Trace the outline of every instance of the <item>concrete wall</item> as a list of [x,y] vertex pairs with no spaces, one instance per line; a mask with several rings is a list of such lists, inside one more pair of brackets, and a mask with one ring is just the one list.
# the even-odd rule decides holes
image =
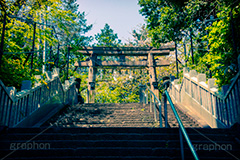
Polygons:
[[56,94],[48,99],[47,101],[38,108],[31,114],[29,115],[14,127],[39,127],[63,108],[63,107],[67,105],[67,104],[72,105],[77,103],[77,92],[76,87],[74,81],[76,79],[72,78],[69,80],[65,80],[65,84],[63,86],[61,83],[60,86],[62,89],[58,90],[57,94]]
[[175,102],[180,104],[186,108],[193,111],[212,128],[223,128],[232,126],[235,122],[239,121],[240,114],[239,112],[240,96],[240,91],[238,87],[240,84],[239,74],[235,77],[230,86],[223,86],[220,92],[219,89],[215,84],[216,79],[209,79],[206,81],[206,74],[199,74],[194,70],[189,71],[188,68],[184,68],[182,83],[179,83],[179,79],[175,79],[170,85],[169,92],[171,96]]
[[78,103],[78,97],[77,99],[78,94],[75,83],[75,78],[71,76],[70,80],[66,80],[64,84],[62,84],[59,78],[59,70],[55,68],[53,72],[46,72],[47,79],[43,84],[39,82],[42,81],[42,76],[39,75],[35,76],[37,80],[34,87],[31,87],[31,81],[24,81],[23,87],[22,91],[16,93],[16,89],[13,87],[5,87],[3,83],[0,80],[0,89],[3,89],[4,93],[0,99],[3,99],[5,101],[0,101],[1,108],[0,109],[0,114],[4,116],[0,118],[0,124],[10,127],[26,127],[39,126],[60,110],[67,104],[72,105]]
[[65,106],[61,99],[61,95],[60,97],[59,94],[55,96],[52,99],[42,106],[36,110],[30,115],[27,117],[16,126],[17,127],[39,127],[54,115],[59,111]]

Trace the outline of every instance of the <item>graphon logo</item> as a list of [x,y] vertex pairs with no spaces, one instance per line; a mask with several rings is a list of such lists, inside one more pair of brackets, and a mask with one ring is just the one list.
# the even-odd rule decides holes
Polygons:
[[37,143],[33,141],[34,142],[22,143],[11,143],[10,146],[10,150],[20,150],[18,149],[23,150],[43,150],[50,149],[50,143]]
[[218,144],[214,143],[216,144],[193,144],[193,146],[197,152],[199,150],[210,151],[225,150],[230,151],[228,150],[232,150],[232,145],[230,144]]

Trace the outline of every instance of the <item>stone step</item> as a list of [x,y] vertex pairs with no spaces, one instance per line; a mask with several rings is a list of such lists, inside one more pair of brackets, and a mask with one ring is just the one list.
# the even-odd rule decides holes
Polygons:
[[[82,156],[92,156],[90,157],[97,156],[105,156],[103,157],[110,156],[123,156],[121,157],[128,156],[137,156],[135,155],[142,156],[167,156],[172,155],[179,156],[180,152],[179,149],[175,148],[168,149],[164,148],[155,148],[153,149],[149,147],[145,148],[133,148],[129,147],[125,148],[119,147],[120,148],[114,147],[116,148],[108,147],[96,147],[92,148],[80,147],[76,149],[63,148],[59,149],[55,149],[35,150],[31,150],[30,152],[27,150],[18,150],[11,155],[10,157],[40,157],[43,155],[46,157],[55,157],[70,156],[68,157],[74,156],[78,156],[80,160]],[[1,150],[2,155],[6,155],[10,152],[6,150]]]
[[[13,128],[3,129],[0,133],[0,135],[4,134],[27,133],[37,133],[35,134],[42,133],[67,133],[71,134],[88,133],[135,133],[139,134],[150,133],[158,133],[170,134],[174,133],[178,134],[180,129],[176,128],[151,128],[147,127],[143,128],[123,128],[119,127],[113,128],[71,128],[49,127],[38,127],[36,128]],[[190,134],[201,134],[199,133],[206,134],[219,134],[234,135],[239,133],[238,129],[234,129],[228,128],[224,129],[210,128],[186,128],[186,131]]]
[[[0,158],[14,151],[8,158],[6,159],[68,159],[72,159],[76,158],[81,159],[111,159],[115,157],[117,159],[146,159],[150,159],[180,159],[181,155],[180,151],[179,136],[179,128],[9,128],[1,131],[0,138]],[[197,129],[193,128],[188,128],[186,129],[193,144],[196,148],[200,159],[237,159],[234,157],[239,157],[240,144],[234,138],[239,136],[239,130],[231,129],[207,129],[201,128]],[[27,145],[34,143],[36,148],[36,144],[48,145],[46,149],[41,148],[33,149],[20,148],[14,152],[15,147],[25,143]],[[193,159],[185,140],[184,141],[184,150],[186,158],[184,159]],[[226,149],[227,145],[232,148],[227,148],[227,153],[213,144],[215,142]],[[208,148],[204,148],[204,144]],[[215,148],[209,148],[210,146]]]
[[[166,160],[177,160],[180,158],[176,157],[162,156],[81,156],[81,159],[88,160],[103,160],[107,159],[112,160],[114,159],[119,160],[127,159],[142,160],[148,159],[153,160],[157,160],[161,159]],[[60,156],[62,157],[57,156],[55,157],[24,157],[25,158],[18,157],[18,159],[29,160],[46,160],[44,159],[51,160],[65,160],[74,159],[79,160],[80,157],[66,156]],[[16,159],[14,158],[6,158],[9,160]]]
[[108,119],[104,120],[99,120],[101,121],[96,120],[92,120],[88,121],[90,120],[86,121],[88,120],[82,121],[76,121],[70,124],[109,124],[116,123],[114,124],[129,123],[154,123],[153,120],[149,120],[139,119],[135,120],[137,119],[127,119],[123,120],[117,119]]
[[120,106],[113,105],[109,106],[96,106],[90,105],[86,106],[82,105],[78,105],[72,108],[73,109],[80,109],[78,108],[87,109],[85,108],[89,109],[93,109],[91,110],[98,109],[106,109],[106,108],[111,110],[112,109],[116,110],[121,109],[119,110],[123,109],[134,110],[138,110],[145,109],[150,110],[150,105],[146,105],[140,104],[142,105],[136,106],[135,104],[130,106],[126,106],[123,104]]
[[[89,104],[77,105],[73,107],[66,108],[65,112],[61,115],[57,115],[43,125],[47,126],[51,123],[61,127],[158,127],[160,123],[156,123],[154,119],[154,112],[150,112],[149,104],[145,105],[137,103],[130,103],[132,104],[126,103],[128,104]],[[179,111],[179,115],[185,127],[202,127],[198,122],[192,119],[188,116]],[[170,107],[168,107],[168,122],[170,127],[178,127],[177,121]],[[157,110],[157,121],[159,121],[159,114]],[[147,121],[150,124],[147,126],[146,124]],[[164,124],[164,120],[162,117],[162,121]],[[165,127],[165,124],[162,125]],[[162,112],[163,114],[163,109]]]
[[[81,159],[92,160],[106,160],[104,159],[111,160],[115,159],[118,160],[128,159],[141,160],[147,160],[145,159],[154,160],[177,160],[181,159],[179,157],[161,156],[107,156],[109,157],[103,156],[81,156]],[[60,156],[56,157],[23,157],[25,158],[18,157],[18,159],[29,160],[46,160],[44,159],[51,160],[65,160],[74,159],[78,160],[79,158],[80,157],[66,156],[58,157]],[[209,157],[206,155],[205,157],[201,156],[201,160],[228,160],[228,158],[230,157],[219,157],[215,158],[213,157]],[[193,158],[193,156],[191,155],[189,156],[185,156],[185,159],[188,160],[192,160]],[[229,160],[236,160],[236,158],[230,158]],[[11,160],[16,158],[8,158],[8,160]]]
[[[87,147],[80,147],[76,149],[63,148],[57,149],[46,149],[32,150],[20,149],[15,152],[8,157],[14,158],[25,157],[23,158],[38,157],[53,157],[51,158],[60,157],[79,157],[77,158],[81,159],[84,157],[90,157],[94,158],[95,156],[102,157],[109,157],[120,156],[122,157],[129,156],[133,157],[137,155],[139,157],[143,156],[144,157],[152,156],[154,157],[158,156],[163,157],[170,157],[168,158],[175,157],[179,157],[181,156],[180,149],[178,148],[166,148],[158,147],[154,148],[148,147],[143,148],[123,147],[125,148],[119,147],[93,147],[95,148]],[[230,159],[234,159],[235,158],[229,154],[231,154],[235,156],[235,157],[239,157],[239,153],[235,150],[229,151],[229,153],[225,152],[221,150],[215,150],[210,153],[208,150],[199,150],[198,153],[200,155],[209,157],[209,158],[216,159],[223,157]],[[185,156],[189,158],[193,158],[189,149],[185,149]],[[7,150],[0,150],[1,155],[6,155],[10,152]],[[201,156],[199,156],[200,158],[202,160]]]
[[74,125],[72,124],[66,125],[68,124],[64,125],[59,125],[62,127],[70,128],[71,127],[82,127],[86,128],[101,127],[114,127],[112,128],[119,127],[158,127],[160,126],[154,123],[131,123],[123,124],[125,123],[120,124],[118,123],[114,123],[112,124],[78,124]]
[[[76,134],[70,133],[44,133],[37,135],[39,134],[29,133],[16,133],[2,134],[0,137],[0,141],[11,140],[27,140],[31,139],[35,136],[34,140],[87,140],[138,140],[179,140],[179,133],[133,133],[129,132],[131,133],[74,133]],[[215,135],[217,134],[204,134],[204,136],[200,134],[196,133],[190,133],[189,136],[192,141],[198,140],[209,141],[234,141],[235,143],[235,135],[223,134],[218,134],[218,136]],[[94,128],[90,128],[88,129],[92,129]],[[85,128],[80,128],[83,129]]]
[[[122,147],[143,148],[150,147],[154,148],[158,147],[173,148],[178,148],[180,147],[179,142],[179,140],[107,140],[109,139],[103,140],[62,140],[64,139],[57,140],[53,140],[50,139],[46,140],[35,140],[27,142],[25,141],[27,140],[3,140],[1,141],[0,150],[2,149],[2,150],[6,149],[6,146],[9,146],[10,150],[13,150],[17,148],[19,143],[24,144],[30,144],[35,145],[36,149],[40,147],[41,147],[41,145],[45,144],[49,145],[49,148],[54,149],[65,148],[69,148],[90,147]],[[227,149],[228,148],[232,150],[236,150],[239,146],[236,142],[232,141],[222,140],[223,141],[218,141],[217,144],[221,146],[225,145]],[[216,146],[211,142],[207,140],[193,140],[191,144],[200,146],[201,144],[200,149],[203,149],[203,145],[206,145],[214,147],[214,146],[219,149],[222,149],[216,145]],[[185,149],[188,149],[188,145],[185,141],[184,144]]]

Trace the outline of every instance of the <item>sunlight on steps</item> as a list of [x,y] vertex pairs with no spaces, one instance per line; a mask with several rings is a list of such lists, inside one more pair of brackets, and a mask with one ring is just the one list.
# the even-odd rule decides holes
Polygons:
[[[154,120],[154,113],[150,112],[149,105],[137,103],[127,103],[125,104],[79,104],[75,106],[65,108],[56,115],[46,122],[43,126],[47,126],[55,124],[56,126],[63,127],[88,127],[86,128],[93,127],[159,127],[159,116],[156,122]],[[189,115],[184,114],[181,110],[177,109],[180,116],[185,127],[203,127]],[[170,127],[178,127],[177,121],[173,113],[168,106],[169,123]],[[164,118],[162,118],[162,119],[164,123]],[[163,127],[165,127],[164,124],[163,122]]]

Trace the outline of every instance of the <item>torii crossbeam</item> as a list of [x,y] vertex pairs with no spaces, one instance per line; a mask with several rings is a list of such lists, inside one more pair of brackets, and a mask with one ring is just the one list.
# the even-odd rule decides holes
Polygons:
[[[159,95],[157,79],[156,74],[156,67],[168,66],[169,65],[169,61],[165,60],[156,60],[155,61],[154,56],[165,56],[169,55],[170,51],[174,49],[175,45],[171,45],[167,46],[164,46],[158,49],[150,47],[87,47],[76,52],[89,56],[89,60],[87,61],[76,61],[75,63],[75,67],[89,67],[88,85],[89,97],[87,97],[87,102],[90,103],[94,103],[95,101],[95,90],[96,72],[97,68],[144,68],[148,67],[149,72],[150,76],[150,81],[151,89],[155,94],[158,98]],[[118,56],[120,57],[120,61],[102,61],[96,58],[99,56]],[[141,61],[125,61],[125,56],[146,56],[146,59],[145,59]]]

